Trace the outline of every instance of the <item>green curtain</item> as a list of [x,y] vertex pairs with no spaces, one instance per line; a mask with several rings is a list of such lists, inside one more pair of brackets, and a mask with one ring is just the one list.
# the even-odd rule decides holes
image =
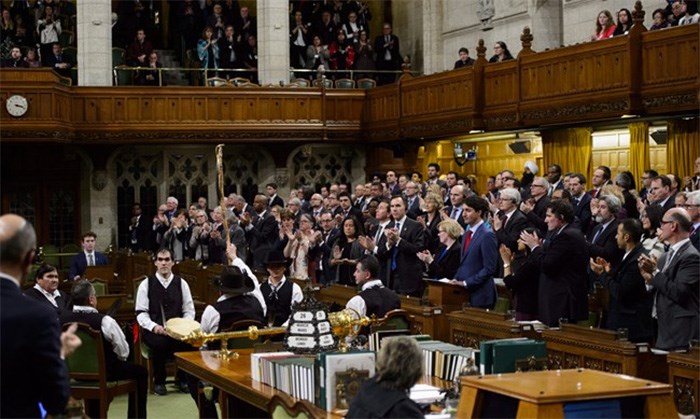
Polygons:
[[700,132],[699,128],[700,120],[696,118],[688,120],[670,120],[668,124],[667,146],[666,153],[668,168],[668,172],[677,175],[682,179],[686,176],[694,176],[694,162],[697,157],[700,157]]
[[542,132],[543,155],[544,167],[554,164],[559,164],[562,168],[562,172],[575,172],[584,174],[589,180],[592,174],[592,130],[589,128],[566,128]]
[[629,169],[633,175],[636,183],[638,187],[641,187],[641,181],[644,171],[650,169],[649,135],[648,132],[649,124],[646,122],[637,122],[629,124],[630,140],[629,151],[630,155],[629,164]]

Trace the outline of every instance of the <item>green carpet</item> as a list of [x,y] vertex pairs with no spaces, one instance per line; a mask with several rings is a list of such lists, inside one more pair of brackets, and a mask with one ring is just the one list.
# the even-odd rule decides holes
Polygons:
[[[197,407],[192,397],[188,394],[180,393],[173,384],[167,384],[168,394],[164,396],[160,396],[153,394],[148,394],[147,409],[148,418],[158,419],[191,418],[198,418],[198,412]],[[120,419],[127,418],[127,413],[128,395],[116,397],[109,406],[108,418]]]

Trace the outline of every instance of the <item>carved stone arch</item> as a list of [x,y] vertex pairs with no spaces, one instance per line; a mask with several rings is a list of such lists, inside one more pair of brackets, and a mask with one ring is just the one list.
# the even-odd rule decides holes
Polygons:
[[260,147],[240,146],[225,146],[223,152],[224,174],[224,190],[227,195],[233,192],[240,194],[249,202],[252,202],[255,194],[264,191],[264,184],[271,182],[275,182],[275,164],[271,154],[266,150]]
[[289,184],[295,186],[303,184],[312,186],[317,189],[323,184],[335,182],[344,182],[354,184],[365,181],[366,155],[351,144],[307,144],[294,149],[290,154],[287,161]]

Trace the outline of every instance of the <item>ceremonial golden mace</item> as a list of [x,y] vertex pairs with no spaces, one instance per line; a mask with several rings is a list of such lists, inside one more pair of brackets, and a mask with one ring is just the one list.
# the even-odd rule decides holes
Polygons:
[[[223,156],[223,152],[224,144],[218,144],[215,149],[216,157],[218,186],[220,198],[220,207],[223,219],[224,235],[226,243],[226,249],[230,243],[229,229],[226,205],[226,198],[224,190],[224,179]],[[229,266],[233,262],[228,259],[228,254],[227,256]]]

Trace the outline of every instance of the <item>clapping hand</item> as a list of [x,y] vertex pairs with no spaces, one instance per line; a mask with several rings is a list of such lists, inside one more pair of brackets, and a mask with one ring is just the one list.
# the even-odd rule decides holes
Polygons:
[[541,240],[535,232],[531,233],[529,233],[526,231],[522,231],[520,237],[520,238],[531,250],[535,247],[541,244]]
[[595,260],[592,258],[590,258],[590,267],[593,272],[599,275],[605,272],[610,272],[611,268],[611,264],[601,257],[596,257]]
[[505,244],[501,244],[499,248],[499,252],[502,259],[504,263],[508,263],[512,261],[513,257],[513,253],[511,249],[507,246]]
[[638,265],[641,274],[647,284],[650,283],[653,278],[653,273],[657,267],[657,258],[653,255],[650,256],[643,254],[638,257]]

